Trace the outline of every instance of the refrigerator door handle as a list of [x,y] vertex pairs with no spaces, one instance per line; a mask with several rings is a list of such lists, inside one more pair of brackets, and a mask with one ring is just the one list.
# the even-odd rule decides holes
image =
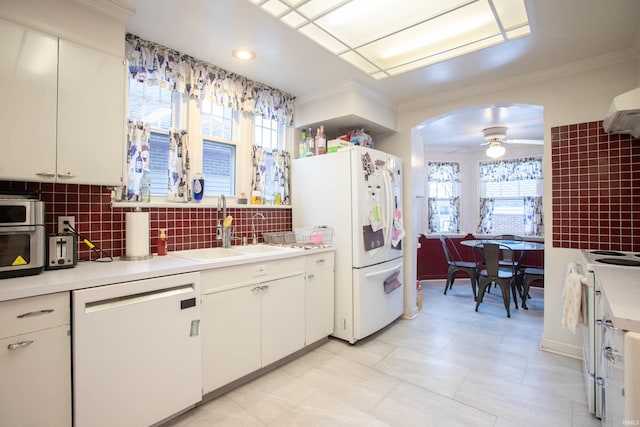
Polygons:
[[366,273],[365,273],[364,277],[367,278],[375,277],[376,276],[386,274],[397,270],[401,268],[403,263],[399,263],[394,266],[390,268],[383,270]]

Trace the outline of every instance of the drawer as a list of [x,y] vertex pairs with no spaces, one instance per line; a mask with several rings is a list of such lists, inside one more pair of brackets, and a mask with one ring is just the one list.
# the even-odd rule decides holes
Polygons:
[[3,338],[26,333],[50,328],[62,325],[66,325],[70,323],[70,299],[68,291],[60,293],[45,295],[0,302],[0,338]]
[[263,282],[305,273],[305,257],[299,257],[271,260],[263,262],[245,264],[202,271],[201,289],[203,294],[232,288],[240,286]]
[[306,270],[307,272],[315,270],[329,268],[334,269],[334,252],[324,252],[316,254],[306,256]]

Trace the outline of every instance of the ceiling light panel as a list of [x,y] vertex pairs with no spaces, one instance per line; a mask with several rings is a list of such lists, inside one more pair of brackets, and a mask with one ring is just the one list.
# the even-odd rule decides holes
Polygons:
[[325,13],[341,3],[345,3],[345,0],[311,0],[301,6],[297,10],[303,15],[312,20]]
[[507,31],[528,24],[528,19],[526,9],[524,3],[520,1],[506,0],[493,0],[493,3],[503,27]]
[[276,17],[281,15],[285,12],[289,10],[288,6],[282,2],[278,0],[270,0],[259,6],[264,10]]
[[376,66],[372,64],[354,51],[349,51],[340,55],[341,58],[355,66],[368,74],[380,71]]
[[386,0],[354,0],[316,20],[318,25],[338,38],[351,47],[355,48],[420,23],[463,5],[469,3],[469,0],[462,0],[446,2],[439,0],[406,0],[400,4]]
[[448,51],[500,34],[500,30],[493,18],[493,13],[486,3],[478,2],[428,21],[356,49],[360,53],[382,69],[386,69],[394,67]]
[[248,0],[280,19],[283,23],[297,30],[348,62],[377,79],[423,67],[484,48],[531,34],[524,0],[402,0],[393,2],[384,0]]
[[343,44],[325,32],[314,24],[311,23],[302,27],[297,30],[324,47],[331,52],[335,54],[339,54],[344,52],[349,49]]
[[295,7],[304,2],[306,0],[284,0],[284,2],[288,4],[291,7]]
[[503,42],[503,38],[500,34],[489,38],[462,46],[458,48],[436,54],[419,60],[388,69],[387,72],[391,75],[395,75],[399,74],[451,59],[485,48],[499,44]]
[[304,17],[295,11],[292,11],[281,17],[281,21],[293,28],[296,28],[308,22],[308,20]]

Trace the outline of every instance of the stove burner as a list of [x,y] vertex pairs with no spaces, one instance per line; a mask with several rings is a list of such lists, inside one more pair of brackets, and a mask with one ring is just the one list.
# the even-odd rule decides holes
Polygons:
[[640,261],[625,258],[621,259],[617,258],[600,258],[602,259],[597,259],[594,261],[599,262],[605,264],[618,265],[623,266],[627,266],[640,267]]
[[596,250],[598,251],[592,251],[591,253],[596,255],[615,256],[625,256],[625,254],[620,252],[614,251]]

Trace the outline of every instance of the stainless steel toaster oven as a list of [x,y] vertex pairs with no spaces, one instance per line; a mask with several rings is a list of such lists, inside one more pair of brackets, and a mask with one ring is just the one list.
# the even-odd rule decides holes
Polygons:
[[45,263],[45,244],[46,240],[45,225],[45,205],[42,201],[29,198],[20,198],[13,196],[0,196],[0,278],[16,277],[42,273]]

